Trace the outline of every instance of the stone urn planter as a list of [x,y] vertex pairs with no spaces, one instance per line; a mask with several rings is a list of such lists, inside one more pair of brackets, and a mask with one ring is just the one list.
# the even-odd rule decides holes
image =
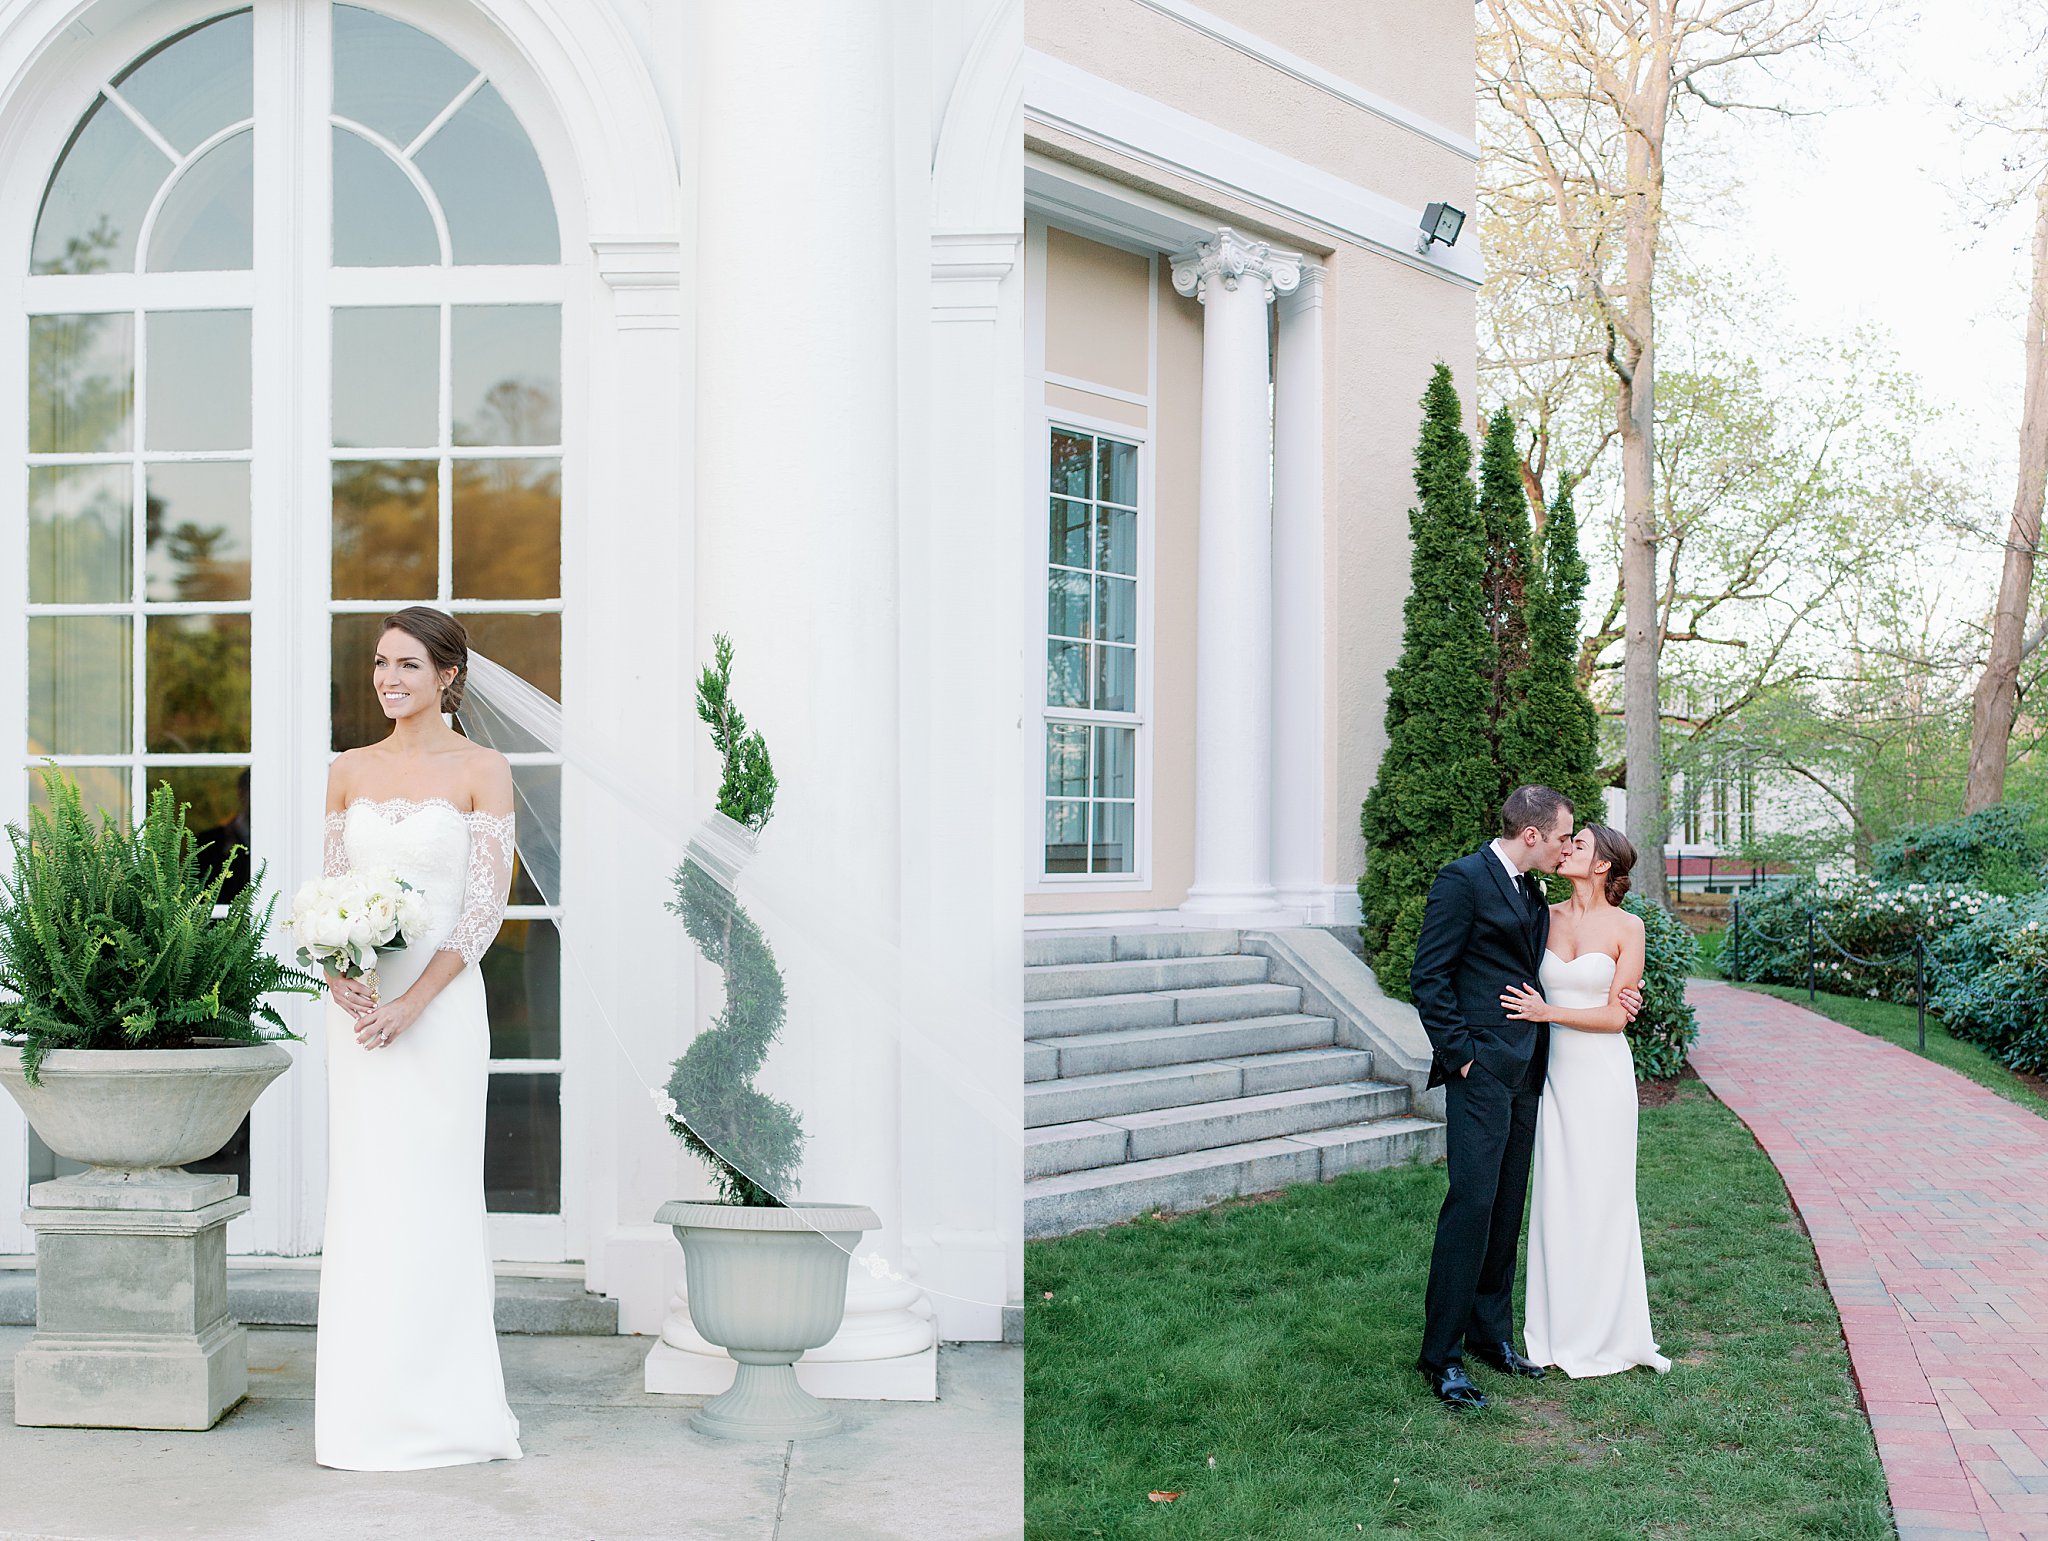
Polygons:
[[829,1342],[843,1321],[850,1256],[863,1233],[881,1228],[878,1215],[859,1205],[807,1204],[786,1208],[744,1206],[712,1202],[671,1201],[656,1212],[656,1221],[670,1224],[685,1253],[687,1305],[697,1332],[729,1353],[737,1367],[733,1386],[692,1415],[692,1427],[717,1437],[782,1441],[830,1434],[840,1428],[840,1416],[798,1385],[793,1365],[806,1351]]
[[43,1058],[37,1086],[28,1084],[19,1048],[0,1048],[0,1079],[44,1142],[58,1154],[87,1164],[87,1171],[32,1186],[25,1220],[37,1237],[37,1333],[15,1358],[15,1422],[22,1425],[206,1430],[247,1393],[246,1331],[227,1313],[226,1223],[250,1207],[232,1175],[185,1173],[182,1164],[211,1154],[227,1142],[266,1086],[291,1065],[291,1055],[274,1042],[180,1049],[55,1050]]

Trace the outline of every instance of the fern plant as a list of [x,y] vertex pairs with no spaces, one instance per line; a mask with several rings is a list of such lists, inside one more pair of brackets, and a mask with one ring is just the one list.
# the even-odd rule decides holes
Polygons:
[[104,814],[94,826],[74,780],[51,767],[42,773],[51,808],[32,810],[29,828],[7,827],[14,858],[12,875],[0,877],[0,996],[0,1041],[21,1046],[27,1080],[39,1085],[42,1061],[53,1049],[176,1049],[206,1038],[247,1044],[296,1037],[266,998],[275,993],[321,994],[321,980],[285,965],[263,947],[276,897],[256,911],[263,873],[234,896],[221,917],[213,913],[231,865],[224,860],[210,881],[202,875],[197,842],[169,785],[156,786],[141,824],[132,828]]
[[[785,1020],[787,993],[771,947],[729,888],[692,856],[674,874],[676,897],[666,908],[678,915],[703,958],[722,971],[725,1001],[721,1012],[674,1064],[665,1092],[671,1101],[670,1126],[689,1150],[707,1163],[722,1201],[748,1207],[782,1207],[800,1168],[805,1137],[796,1110],[751,1085]],[[723,761],[718,810],[757,835],[772,816],[777,782],[763,736],[748,727],[730,693],[733,647],[726,636],[715,637],[715,664],[701,671],[696,706]]]

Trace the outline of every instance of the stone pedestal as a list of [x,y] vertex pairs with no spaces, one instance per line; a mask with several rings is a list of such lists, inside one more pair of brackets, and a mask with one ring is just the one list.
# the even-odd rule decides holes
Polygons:
[[36,1234],[38,1331],[15,1358],[14,1413],[18,1425],[207,1430],[247,1393],[246,1331],[228,1313],[226,1280],[226,1226],[250,1207],[233,1177],[165,1171],[93,1171],[33,1186],[23,1220]]

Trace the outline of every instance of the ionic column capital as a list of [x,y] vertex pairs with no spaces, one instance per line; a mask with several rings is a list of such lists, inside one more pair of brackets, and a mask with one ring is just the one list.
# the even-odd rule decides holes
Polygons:
[[1271,303],[1277,295],[1292,293],[1301,281],[1302,257],[1297,253],[1274,249],[1269,242],[1252,240],[1225,226],[1212,237],[1173,257],[1172,277],[1176,292],[1207,304],[1214,284],[1232,293],[1248,280],[1260,286],[1262,302]]

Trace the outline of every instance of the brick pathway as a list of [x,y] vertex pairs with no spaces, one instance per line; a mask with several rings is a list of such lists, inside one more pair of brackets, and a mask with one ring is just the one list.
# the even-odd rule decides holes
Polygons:
[[1702,1029],[1691,1060],[1708,1086],[1748,1124],[1779,1170],[1809,1230],[1844,1326],[1855,1375],[1872,1422],[1902,1541],[2048,1541],[2048,1121],[1906,1051],[1771,997],[1695,981],[1690,991]]

